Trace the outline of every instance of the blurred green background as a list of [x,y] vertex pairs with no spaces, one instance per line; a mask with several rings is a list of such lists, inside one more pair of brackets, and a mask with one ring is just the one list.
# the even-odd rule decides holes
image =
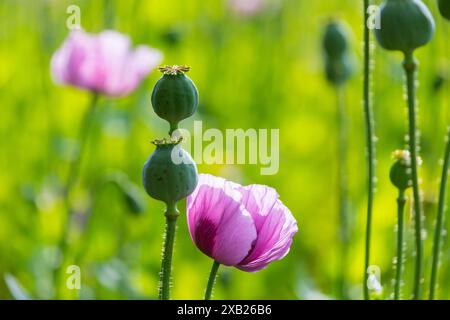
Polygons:
[[[75,88],[56,86],[51,79],[49,67],[51,56],[68,34],[66,8],[73,3],[81,8],[81,25],[89,33],[111,28],[129,35],[135,44],[145,44],[164,51],[163,64],[188,64],[193,68],[189,74],[199,89],[201,102],[195,120],[203,120],[203,128],[280,128],[280,171],[274,176],[261,176],[259,165],[199,165],[199,171],[220,175],[243,184],[259,183],[274,186],[299,222],[299,230],[288,257],[257,273],[246,273],[230,268],[223,268],[215,289],[215,299],[291,299],[338,298],[340,252],[337,187],[337,133],[335,92],[324,79],[321,43],[323,27],[330,16],[345,20],[353,32],[352,47],[356,69],[346,91],[350,141],[348,158],[352,227],[349,256],[345,270],[350,298],[362,298],[366,191],[365,141],[362,102],[362,0],[307,1],[303,0],[272,0],[267,8],[253,15],[243,15],[231,10],[226,0],[135,0],[125,1],[1,0],[0,7],[0,299],[23,298],[46,299],[54,296],[52,276],[64,208],[61,189],[66,177],[72,151],[77,146],[76,133],[90,98],[89,93]],[[143,84],[129,97],[118,99],[101,98],[79,182],[71,200],[76,213],[70,235],[70,254],[81,258],[82,290],[63,291],[64,298],[107,299],[156,298],[164,221],[162,204],[144,195],[140,182],[143,163],[154,149],[149,141],[166,135],[168,125],[154,114],[150,104],[150,92],[160,73],[153,71]],[[406,120],[401,55],[389,53],[376,48],[374,52],[373,92],[377,139],[377,190],[375,200],[371,263],[380,267],[384,299],[392,293],[393,261],[395,256],[396,190],[388,181],[392,150],[405,147]],[[432,43],[417,52],[420,63],[419,86],[422,168],[422,185],[425,201],[426,254],[425,285],[427,290],[430,270],[430,253],[438,187],[450,97],[448,82],[450,52],[448,42],[450,28],[438,13],[435,1],[425,1],[433,11],[437,24],[437,32]],[[184,213],[184,204],[180,204],[183,214],[180,218],[174,257],[173,299],[202,299],[211,262],[191,243]],[[450,298],[449,242],[445,238],[442,259],[439,298]],[[407,220],[408,227],[404,297],[409,297],[412,278],[413,239],[410,214]],[[126,200],[122,191],[137,193],[145,200],[145,211],[138,214]],[[129,180],[124,191],[109,181],[113,175]],[[194,118],[181,124],[191,130]]]

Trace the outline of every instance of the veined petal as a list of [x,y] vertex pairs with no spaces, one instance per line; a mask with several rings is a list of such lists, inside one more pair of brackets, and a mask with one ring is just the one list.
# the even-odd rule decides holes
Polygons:
[[187,214],[189,230],[193,241],[199,248],[204,253],[222,264],[230,266],[235,265],[247,256],[256,238],[256,229],[252,219],[249,213],[242,204],[242,195],[239,191],[239,185],[229,181],[209,175],[200,174],[197,189],[187,198]]
[[267,266],[271,261],[282,259],[289,251],[293,237],[298,230],[296,221],[289,209],[279,200],[276,191],[272,188],[260,185],[252,185],[241,188],[244,198],[244,204],[246,208],[251,214],[256,226],[257,232],[257,239],[250,253],[237,267],[242,270],[251,272],[260,270]]

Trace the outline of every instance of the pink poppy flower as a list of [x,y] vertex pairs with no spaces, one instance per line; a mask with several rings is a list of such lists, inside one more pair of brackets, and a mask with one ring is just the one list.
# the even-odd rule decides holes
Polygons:
[[286,206],[279,200],[279,196],[274,189],[263,185],[255,185],[243,186],[227,180],[207,174],[200,174],[197,188],[187,199],[187,215],[189,230],[192,240],[202,252],[223,265],[234,266],[244,271],[253,272],[265,268],[270,262],[281,259],[286,256],[292,243],[292,238],[298,230],[296,220]]
[[80,30],[74,30],[69,35],[65,42],[54,54],[51,61],[51,71],[54,81],[58,83],[67,84],[101,93],[110,96],[124,96],[135,90],[140,83],[162,60],[162,53],[158,50],[142,45],[132,49],[129,37],[118,32],[109,30],[104,31],[98,34],[90,34]]

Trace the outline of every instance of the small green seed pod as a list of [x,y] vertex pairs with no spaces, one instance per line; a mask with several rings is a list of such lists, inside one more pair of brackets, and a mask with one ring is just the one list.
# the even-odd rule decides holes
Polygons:
[[163,75],[156,84],[153,90],[151,99],[153,108],[156,114],[170,123],[170,134],[178,128],[178,122],[191,116],[196,112],[198,105],[198,92],[196,87],[192,80],[184,74],[191,68],[184,66],[175,66],[166,66],[159,68]]
[[353,69],[352,64],[349,58],[345,56],[339,59],[332,59],[326,58],[325,65],[325,71],[327,79],[331,84],[338,86],[342,84],[350,78]]
[[160,141],[155,141],[156,149],[149,158],[145,164],[143,170],[143,184],[146,191],[152,198],[165,202],[169,206],[186,197],[194,191],[198,181],[198,177],[196,165],[191,157],[179,144],[180,141],[169,141],[164,140]]
[[381,46],[387,50],[398,51],[405,53],[411,53],[416,49],[428,43],[433,37],[435,29],[435,23],[431,13],[425,4],[420,0],[387,0],[381,5],[380,12],[380,18],[381,28],[375,30],[375,36]]
[[397,150],[392,154],[395,161],[391,168],[390,173],[390,179],[393,185],[400,190],[404,191],[412,186],[412,180],[410,164],[411,164],[411,160],[409,151],[405,150]]
[[438,3],[439,10],[442,16],[448,20],[450,20],[450,0],[439,0]]
[[342,57],[346,53],[348,46],[348,42],[347,40],[348,36],[344,26],[334,21],[330,21],[326,26],[324,35],[323,40],[323,49],[327,57],[334,59],[338,59]]
[[344,24],[335,21],[331,21],[326,26],[323,38],[323,47],[325,63],[325,72],[327,80],[333,85],[338,86],[344,83],[350,76],[352,72],[352,62],[348,53],[348,33]]

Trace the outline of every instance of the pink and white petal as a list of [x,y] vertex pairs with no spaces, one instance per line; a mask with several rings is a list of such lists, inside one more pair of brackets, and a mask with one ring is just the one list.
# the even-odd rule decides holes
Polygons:
[[258,231],[258,238],[251,252],[237,267],[242,270],[250,272],[254,272],[265,268],[270,262],[284,258],[287,254],[289,252],[293,236],[298,232],[297,222],[287,207],[279,200],[278,200],[267,217],[263,225]]
[[229,266],[235,266],[247,256],[252,248],[257,236],[256,229],[249,213],[242,206],[239,208],[227,208],[222,217],[222,220],[217,230],[214,243],[213,254],[214,259],[222,264]]
[[248,186],[243,187],[239,188],[243,196],[243,203],[245,207],[251,214],[256,227],[258,231],[264,223],[266,218],[267,217],[278,200],[279,196],[275,189],[264,185],[253,184]]
[[146,75],[160,62],[162,55],[158,50],[149,48],[145,46],[139,46],[136,50],[132,50],[130,38],[116,31],[107,30],[96,35],[87,33],[82,30],[76,30],[71,32],[69,36],[58,51],[54,55],[51,62],[51,73],[55,82],[69,84],[95,91],[112,96],[122,96],[129,93],[135,89]]
[[[230,198],[239,203],[243,196],[235,190],[235,184],[222,178],[207,174],[198,174],[198,183],[196,188],[191,195],[187,197],[186,205],[188,216],[188,225],[191,236],[195,235],[195,224],[199,217],[199,216],[207,213],[212,203],[218,203],[221,196],[225,196],[227,200]],[[217,217],[216,221],[220,221],[220,217]],[[224,190],[226,194],[225,194],[219,190]]]
[[67,47],[63,46],[58,50],[54,53],[51,59],[51,75],[54,82],[58,84],[62,84],[67,83],[67,75],[66,68],[68,57]]
[[89,46],[91,43],[89,35],[80,29],[76,31],[72,31],[59,49],[54,54],[51,61],[51,66],[52,76],[55,82],[58,83],[70,84],[75,85],[84,84],[79,73],[80,66],[83,65],[86,54],[89,50]]
[[146,46],[138,46],[128,57],[123,70],[124,72],[121,78],[121,82],[115,87],[109,88],[109,94],[115,96],[125,95],[136,89],[141,82],[152,70],[158,66],[162,59],[162,53],[158,50],[150,48]]
[[187,199],[187,214],[189,230],[193,241],[201,251],[222,264],[230,266],[238,263],[248,255],[256,238],[256,229],[250,215],[241,204],[242,196],[238,189],[239,185],[221,178],[210,175],[199,174],[199,183],[196,189]]
[[85,33],[82,31],[73,31],[71,34],[71,43],[70,55],[67,72],[68,72],[70,79],[70,83],[74,85],[92,90],[98,90],[98,62],[101,61],[101,57],[98,48],[96,37],[90,34]]
[[246,16],[250,16],[258,13],[264,9],[265,7],[265,1],[263,0],[229,0],[229,4],[232,10],[239,14]]
[[142,45],[139,46],[138,45],[129,58],[128,64],[128,68],[140,81],[145,77],[154,69],[161,63],[163,56],[162,51]]
[[123,81],[124,81],[123,75],[127,72],[126,67],[131,48],[131,42],[129,37],[118,32],[109,30],[107,30],[100,33],[97,37],[97,57],[94,57],[96,61],[95,68],[91,69],[93,73],[91,75],[95,80],[98,90],[110,95],[121,95]]

